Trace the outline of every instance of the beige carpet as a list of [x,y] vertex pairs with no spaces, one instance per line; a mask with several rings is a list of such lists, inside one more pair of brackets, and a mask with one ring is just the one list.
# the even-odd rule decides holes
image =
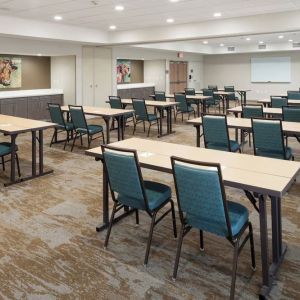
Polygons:
[[[168,216],[155,230],[148,268],[143,268],[143,260],[150,221],[146,214],[141,215],[140,226],[136,227],[134,215],[113,227],[110,243],[107,250],[102,249],[106,232],[96,233],[95,228],[101,218],[101,207],[102,173],[101,164],[84,155],[84,148],[77,146],[72,154],[69,147],[63,152],[61,143],[52,147],[45,146],[45,167],[54,169],[54,174],[6,188],[2,185],[9,177],[9,164],[5,173],[0,173],[0,299],[223,299],[229,296],[233,250],[227,241],[209,234],[205,234],[205,253],[200,253],[198,232],[195,230],[188,234],[184,241],[177,282],[172,282],[171,277],[175,257],[176,243],[172,236],[171,218]],[[271,299],[300,299],[300,188],[299,179],[283,200],[283,239],[288,245],[288,250],[271,295]],[[259,229],[258,216],[242,192],[234,189],[225,189],[230,199],[240,202],[249,208],[254,228],[257,264],[256,272],[251,272],[249,244],[245,247],[239,259],[236,289],[236,299],[257,299],[261,279]],[[195,129],[180,122],[175,126],[176,134],[160,139],[175,143],[195,145]],[[17,138],[19,149],[22,174],[30,172],[30,163],[31,151],[30,136],[25,134]],[[163,173],[143,170],[144,177],[161,181],[173,186],[172,177]],[[300,144],[291,139],[290,144],[296,154],[296,159],[300,161]],[[135,136],[145,137],[140,125]],[[52,130],[46,132],[46,142],[50,141]],[[126,131],[126,137],[131,137],[132,125]],[[154,127],[150,138],[156,140],[156,132]],[[112,132],[112,140],[116,140],[116,133]],[[246,152],[253,152],[246,145]],[[92,122],[102,122],[95,118]],[[92,146],[99,145],[97,140]],[[1,141],[8,138],[1,136]]]

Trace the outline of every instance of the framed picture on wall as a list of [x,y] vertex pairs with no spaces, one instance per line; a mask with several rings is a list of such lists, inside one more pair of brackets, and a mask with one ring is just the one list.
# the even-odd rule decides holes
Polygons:
[[117,60],[117,83],[119,84],[126,83],[130,83],[131,81],[131,61],[127,60]]
[[0,89],[3,88],[18,88],[22,87],[22,75],[21,62],[22,64],[21,58],[9,57],[1,57],[0,55]]

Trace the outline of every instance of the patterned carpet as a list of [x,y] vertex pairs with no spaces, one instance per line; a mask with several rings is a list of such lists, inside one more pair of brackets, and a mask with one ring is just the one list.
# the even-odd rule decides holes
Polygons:
[[[171,217],[167,217],[155,229],[148,268],[143,267],[143,262],[150,220],[146,214],[141,214],[140,226],[136,226],[134,216],[129,217],[113,227],[110,243],[107,250],[102,249],[106,232],[96,233],[95,228],[101,218],[102,171],[100,162],[96,162],[90,157],[85,156],[83,147],[77,146],[72,154],[69,147],[63,152],[61,143],[50,148],[46,144],[45,151],[45,167],[55,169],[53,174],[6,188],[2,185],[9,177],[9,166],[0,176],[0,299],[224,299],[229,297],[233,251],[227,240],[205,233],[205,253],[199,251],[199,234],[195,229],[185,237],[177,281],[173,282],[171,278],[175,255],[176,241],[172,236]],[[299,179],[283,200],[283,239],[288,245],[288,250],[270,297],[272,299],[300,299],[300,186]],[[249,243],[244,249],[239,258],[236,292],[236,299],[257,299],[261,280],[259,226],[257,213],[241,191],[229,188],[226,192],[229,198],[247,206],[251,213],[250,218],[254,226],[257,266],[256,272],[251,271]],[[180,122],[175,126],[176,134],[160,139],[174,143],[195,145],[195,128]],[[19,149],[22,173],[29,173],[31,152],[30,136],[26,134],[17,138]],[[144,178],[159,180],[172,186],[174,199],[175,194],[171,175],[147,170],[143,170]],[[291,139],[290,144],[296,154],[296,159],[300,161],[300,144]],[[139,125],[136,136],[146,138]],[[126,137],[131,137],[132,126],[126,129]],[[52,130],[46,132],[46,142],[50,141]],[[156,132],[154,127],[150,138],[156,140]],[[116,133],[112,131],[112,140],[116,140]],[[99,123],[100,119],[93,119],[92,122]],[[98,146],[99,140],[94,142],[93,146]],[[253,152],[246,146],[246,152]],[[0,141],[8,139],[2,136]]]

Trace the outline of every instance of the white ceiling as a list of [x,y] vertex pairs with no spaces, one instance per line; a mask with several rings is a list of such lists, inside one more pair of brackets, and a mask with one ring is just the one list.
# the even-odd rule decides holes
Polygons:
[[[107,30],[110,25],[116,25],[118,30],[128,30],[151,27],[172,26],[172,24],[166,24],[166,18],[175,18],[174,24],[181,24],[199,22],[214,19],[213,14],[216,12],[222,12],[222,18],[228,18],[261,14],[289,11],[300,9],[300,0],[179,0],[179,2],[171,3],[167,0],[97,0],[93,1],[87,0],[0,0],[0,14],[8,16],[18,17],[33,20],[58,22],[53,20],[53,15],[61,15],[64,19],[58,23],[99,29],[103,30]],[[121,12],[114,11],[114,5],[123,5],[125,10]]]

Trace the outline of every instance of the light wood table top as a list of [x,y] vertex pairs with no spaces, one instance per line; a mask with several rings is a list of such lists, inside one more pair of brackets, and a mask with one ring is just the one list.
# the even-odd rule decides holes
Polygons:
[[[166,172],[171,172],[171,165],[170,156],[176,156],[199,161],[220,163],[222,167],[223,178],[226,185],[270,195],[277,197],[281,197],[288,189],[296,177],[300,169],[300,163],[276,159],[255,156],[251,155],[226,152],[183,145],[134,138],[111,144],[117,147],[137,150],[141,166],[148,168]],[[102,158],[101,146],[93,149],[87,150],[85,154],[95,157]]]
[[[83,105],[83,110],[85,114],[89,115],[100,116],[111,117],[123,115],[125,114],[135,112],[132,110],[116,109],[100,107],[84,106]],[[69,107],[67,106],[62,106],[61,109],[63,112],[67,112],[69,111]]]
[[[288,99],[288,104],[293,105],[300,105],[300,100],[294,99]],[[261,99],[257,100],[258,103],[267,104],[271,104],[271,99],[269,98],[265,98],[267,99]]]
[[[206,100],[212,97],[209,96],[197,95],[186,95],[186,99],[189,100]],[[165,94],[166,98],[175,98],[175,94],[166,94],[166,96]]]
[[[251,119],[245,118],[227,118],[227,124],[229,128],[234,128],[239,129],[252,130]],[[300,135],[300,123],[296,122],[290,122],[282,121],[283,132],[289,134]],[[202,125],[202,118],[200,117],[201,118],[191,119],[193,120],[188,120],[187,123],[194,125]]]
[[[263,109],[263,113],[265,114],[278,115],[282,115],[282,109],[280,108],[274,108],[264,107]],[[228,109],[227,111],[232,113],[239,114],[237,113],[242,113],[242,106],[236,106],[236,107]]]
[[42,130],[55,127],[57,125],[56,124],[48,122],[42,121],[23,118],[6,115],[0,114],[0,132],[10,135],[13,134],[17,134],[25,132],[33,131]]
[[[170,101],[159,101],[149,100],[145,100],[146,107],[147,106],[160,107],[164,107],[177,106],[178,104],[178,102]],[[131,105],[132,103],[132,99],[121,99],[122,104]]]

